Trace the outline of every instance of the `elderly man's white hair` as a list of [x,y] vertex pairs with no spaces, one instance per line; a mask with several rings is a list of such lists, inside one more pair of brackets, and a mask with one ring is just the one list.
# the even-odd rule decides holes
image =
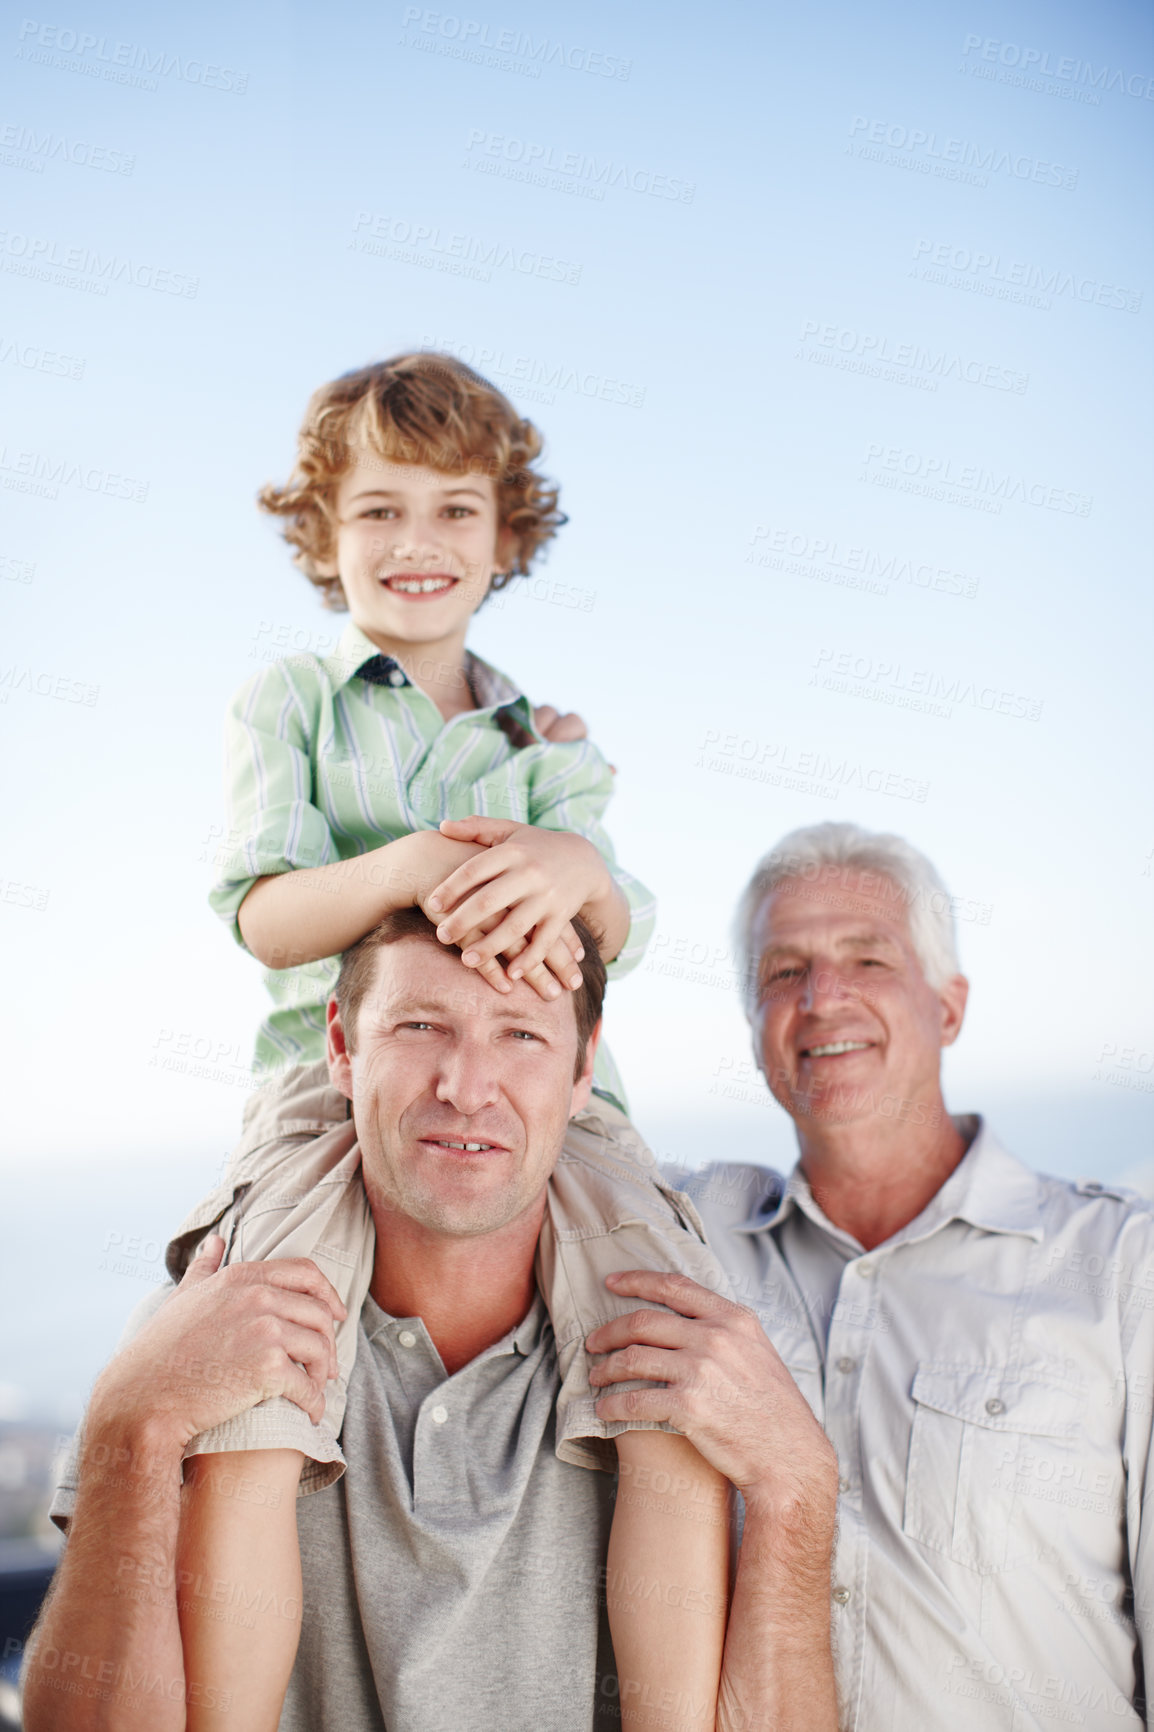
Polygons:
[[960,972],[951,899],[933,864],[902,837],[888,833],[874,833],[850,822],[826,822],[790,832],[759,862],[740,900],[734,920],[734,942],[741,964],[747,1013],[756,1006],[758,958],[752,955],[752,927],[765,899],[780,883],[794,879],[812,883],[845,869],[881,876],[895,885],[908,914],[910,938],[928,984],[937,989]]

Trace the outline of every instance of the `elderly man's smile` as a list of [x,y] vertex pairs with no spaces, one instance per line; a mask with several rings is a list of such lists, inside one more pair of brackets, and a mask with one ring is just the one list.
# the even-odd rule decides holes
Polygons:
[[800,1056],[804,1059],[812,1059],[843,1056],[870,1049],[875,1043],[869,1041],[843,1040],[842,1041],[817,1044],[801,1049]]

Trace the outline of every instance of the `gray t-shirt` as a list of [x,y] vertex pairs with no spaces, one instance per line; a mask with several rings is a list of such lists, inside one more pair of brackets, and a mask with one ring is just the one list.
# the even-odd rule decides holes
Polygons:
[[605,1612],[605,1569],[614,1483],[611,1476],[560,1462],[555,1455],[554,1414],[559,1381],[552,1330],[539,1297],[518,1328],[449,1378],[420,1318],[395,1319],[365,1300],[342,1438],[348,1471],[338,1483],[297,1502],[305,1596],[301,1641],[279,1732],[576,1732],[619,1725],[617,1686]]

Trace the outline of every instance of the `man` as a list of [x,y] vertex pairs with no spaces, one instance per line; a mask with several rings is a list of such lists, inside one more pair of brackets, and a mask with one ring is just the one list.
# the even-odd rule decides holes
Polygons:
[[[705,1725],[690,1683],[703,1645],[726,1643],[717,1712],[707,1703],[708,1727],[833,1728],[828,1562],[837,1487],[831,1451],[752,1315],[678,1276],[617,1277],[617,1292],[673,1308],[636,1314],[642,1336],[656,1316],[665,1321],[660,1390],[612,1389],[631,1379],[628,1318],[603,1342],[601,1418],[639,1418],[680,1431],[629,1430],[619,1440],[622,1478],[612,1542],[639,1522],[663,1541],[619,1582],[607,1550],[612,1479],[556,1459],[557,1359],[533,1276],[546,1187],[570,1118],[589,1099],[604,970],[586,935],[582,991],[546,1002],[521,981],[501,995],[469,975],[418,909],[394,913],[346,956],[328,1026],[332,1081],[351,1099],[377,1250],[341,1435],[348,1473],[335,1489],[295,1502],[274,1459],[241,1475],[227,1454],[197,1456],[182,1494],[181,1459],[189,1440],[266,1397],[284,1395],[317,1420],[335,1363],[332,1322],[344,1306],[316,1265],[300,1258],[218,1269],[220,1240],[98,1379],[86,1419],[69,1545],[27,1666],[26,1711],[29,1732],[275,1726],[304,1599],[300,1646],[279,1725],[290,1728],[557,1728]],[[724,1561],[718,1596],[693,1568],[718,1514],[710,1473],[727,1476],[745,1496],[745,1535],[726,1633]],[[633,1688],[656,1655],[638,1649],[637,1630],[656,1628],[668,1689]],[[630,1479],[635,1440],[655,1441],[673,1471]],[[608,1600],[620,1685],[605,1638],[601,1590]],[[298,1513],[303,1590],[293,1581]]]
[[[1154,1520],[1150,1450],[1154,1378],[1154,1220],[1149,1204],[1107,1184],[1069,1184],[1033,1173],[1004,1151],[978,1117],[950,1118],[941,1093],[941,1054],[960,1034],[968,989],[957,963],[949,898],[931,864],[901,839],[831,822],[790,834],[758,865],[737,915],[757,1062],[774,1096],[794,1120],[801,1158],[788,1180],[759,1167],[711,1167],[686,1183],[739,1298],[753,1306],[838,1453],[841,1491],[833,1579],[835,1654],[842,1732],[919,1732],[923,1727],[1019,1732],[1062,1724],[1136,1729],[1144,1724],[1145,1675],[1154,1663]],[[634,1356],[638,1375],[655,1375],[653,1362]]]

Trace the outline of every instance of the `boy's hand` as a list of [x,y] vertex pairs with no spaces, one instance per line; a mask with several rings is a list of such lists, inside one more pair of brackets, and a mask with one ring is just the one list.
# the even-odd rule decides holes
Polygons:
[[569,923],[587,904],[602,896],[612,881],[601,855],[593,844],[571,832],[553,831],[511,821],[476,816],[442,822],[441,833],[459,842],[481,843],[485,850],[450,874],[422,905],[439,922],[438,935],[445,943],[468,943],[462,954],[466,966],[482,968],[498,955],[515,956],[508,969],[509,979],[526,978],[544,996],[554,996],[549,979],[538,985],[536,971],[544,963],[562,987],[573,989],[582,983],[577,963],[582,953]]
[[[483,846],[452,839],[436,830],[416,831],[404,839],[407,880],[413,891],[413,900],[436,926],[444,909],[431,907],[430,899],[453,869],[485,852]],[[558,981],[570,979],[583,952],[571,925],[567,925],[543,963],[523,967],[526,982],[545,998],[555,998],[562,989]],[[492,956],[477,966],[477,972],[498,992],[509,993],[513,989],[500,960]],[[486,921],[479,922],[458,941],[464,950],[500,925],[505,911],[501,908]],[[527,949],[528,938],[519,940],[503,953],[505,961]]]
[[588,729],[582,717],[575,713],[560,714],[552,705],[542,705],[533,709],[533,721],[539,733],[550,743],[566,743],[588,738]]
[[[585,952],[572,925],[567,922],[559,939],[542,963],[526,967],[521,959],[529,944],[526,938],[518,939],[501,954],[506,966],[516,958],[526,983],[547,1000],[556,999],[564,988],[561,984],[579,975],[578,965]],[[478,963],[476,970],[497,990],[507,993],[512,990],[512,982],[496,959]],[[498,925],[503,916],[499,913],[489,921],[488,928],[479,925],[459,943],[463,952],[468,950]]]

